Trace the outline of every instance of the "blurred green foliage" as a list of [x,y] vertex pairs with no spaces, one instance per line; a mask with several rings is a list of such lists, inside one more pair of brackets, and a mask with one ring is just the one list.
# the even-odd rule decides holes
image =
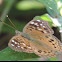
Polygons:
[[47,10],[52,17],[55,17],[60,15],[60,13],[57,6],[57,1],[59,0],[47,0],[49,1],[45,0],[46,1],[42,0],[38,0],[45,5]]
[[36,9],[40,9],[44,8],[44,5],[39,2],[35,1],[31,1],[27,0],[29,1],[20,1],[20,2],[16,4],[16,8],[19,10],[27,10]]

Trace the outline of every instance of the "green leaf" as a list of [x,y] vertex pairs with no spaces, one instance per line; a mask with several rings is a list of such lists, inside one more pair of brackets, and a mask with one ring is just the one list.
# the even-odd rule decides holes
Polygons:
[[58,61],[58,59],[56,58],[50,58],[46,61]]
[[26,61],[33,58],[33,59],[38,60],[36,58],[40,57],[33,53],[28,54],[30,53],[22,52],[16,52],[10,48],[8,47],[6,48],[4,50],[0,51],[0,61],[19,61],[26,60]]
[[45,0],[46,1],[42,0],[37,0],[39,1],[45,5],[47,10],[52,17],[60,16],[60,14],[57,4],[57,0],[47,0],[49,1]]

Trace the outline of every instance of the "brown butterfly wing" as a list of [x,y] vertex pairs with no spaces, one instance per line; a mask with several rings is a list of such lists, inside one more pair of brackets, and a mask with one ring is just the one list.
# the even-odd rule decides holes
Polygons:
[[31,46],[35,54],[39,55],[37,56],[46,57],[56,57],[56,55],[54,51],[50,48],[45,46],[46,45],[41,45],[41,44],[35,41],[36,42],[31,42]]
[[[49,26],[47,21],[41,20],[34,20],[30,21],[25,27],[24,26],[23,33],[26,33],[30,35],[39,35],[42,34],[42,35],[45,34],[54,34],[54,32]],[[33,33],[34,33],[35,34],[33,34]]]
[[43,58],[43,56],[50,57],[55,57],[56,56],[54,52],[48,47],[46,47],[48,46],[43,43],[40,43],[40,42],[36,40],[32,41],[27,40],[27,39],[22,36],[15,36],[13,37],[12,37],[8,44],[9,47],[16,51],[22,52],[23,50],[23,52],[34,53],[38,55],[38,56],[42,56]]
[[[24,26],[23,33],[26,34],[31,38],[35,38],[35,39],[40,36],[43,37],[46,35],[48,36],[49,34],[53,34],[54,32],[49,26],[47,21],[41,20],[34,20],[30,21],[25,27]],[[23,35],[23,34],[22,33],[22,35]]]
[[[31,39],[35,39],[39,41],[40,41],[40,43],[45,43],[43,44],[48,46],[46,47],[50,46],[48,47],[52,48],[53,51],[60,51],[61,49],[61,44],[60,46],[61,42],[52,34],[54,34],[53,30],[50,28],[47,21],[39,20],[33,20],[31,21],[27,24],[23,30],[23,33],[26,33]],[[42,41],[43,42],[41,42],[41,41]],[[41,46],[42,48],[42,45]],[[40,47],[40,46],[39,45],[39,47]],[[36,47],[35,46],[35,48],[36,48]]]
[[18,51],[22,52],[23,51],[24,52],[33,53],[33,51],[30,45],[30,41],[25,38],[24,37],[20,35],[21,36],[16,36],[12,37],[8,44],[9,47],[16,51]]
[[42,43],[44,43],[44,46],[46,43],[47,47],[49,47],[54,51],[61,52],[62,50],[61,44],[60,40],[53,35],[49,34],[51,35],[39,36],[35,38]]

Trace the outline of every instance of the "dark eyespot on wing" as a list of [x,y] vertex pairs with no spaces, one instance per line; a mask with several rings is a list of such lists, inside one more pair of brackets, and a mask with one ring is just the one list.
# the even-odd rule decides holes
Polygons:
[[51,39],[49,40],[53,41],[55,40]]
[[56,45],[54,44],[53,44],[51,45]]
[[12,39],[16,42],[19,42],[15,39]]
[[55,46],[54,48],[56,48]]
[[43,31],[40,32],[45,33]]
[[24,49],[27,49],[27,47],[24,47]]
[[41,53],[43,51],[40,50],[37,52]]
[[11,42],[11,44],[14,44],[14,42]]
[[48,41],[51,42],[55,40],[51,39]]
[[44,53],[47,53],[45,50]]
[[50,40],[49,42],[51,42]]
[[32,29],[29,30],[32,31]]
[[50,53],[49,51],[48,53]]
[[44,28],[44,30],[49,30],[46,28]]
[[44,37],[48,38],[50,37],[46,36]]

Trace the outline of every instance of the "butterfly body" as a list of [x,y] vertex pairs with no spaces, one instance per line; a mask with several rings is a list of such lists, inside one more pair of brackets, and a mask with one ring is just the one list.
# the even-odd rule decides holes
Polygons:
[[11,48],[16,51],[20,51],[21,53],[21,51],[30,53],[34,53],[38,55],[38,56],[42,56],[55,57],[56,56],[56,52],[60,52],[61,50],[61,44],[60,46],[61,42],[53,35],[54,33],[54,32],[49,26],[47,21],[41,20],[33,20],[31,21],[24,27],[23,32],[16,31],[16,33],[17,35],[11,38],[8,44],[10,48]]

